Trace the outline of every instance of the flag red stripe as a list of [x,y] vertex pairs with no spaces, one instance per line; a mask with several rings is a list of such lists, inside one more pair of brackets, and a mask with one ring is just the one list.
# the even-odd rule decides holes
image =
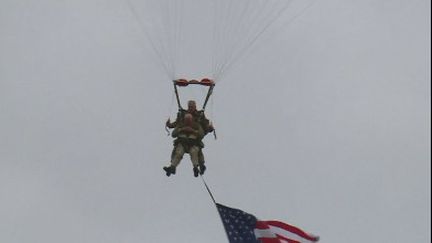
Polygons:
[[277,238],[259,238],[260,242],[263,243],[280,243],[279,239]]
[[266,227],[265,225],[269,225],[284,229],[295,234],[299,235],[299,236],[311,241],[318,241],[320,237],[316,237],[309,234],[296,227],[287,224],[279,221],[258,221],[256,227],[262,229],[268,228],[268,226]]
[[289,243],[301,243],[301,242],[290,239],[276,234],[276,237],[278,238],[260,238],[258,239],[262,242],[260,243],[278,243],[282,242],[279,240],[283,240]]
[[287,241],[289,243],[301,243],[301,242],[287,238],[277,234],[276,233],[277,239],[281,239]]

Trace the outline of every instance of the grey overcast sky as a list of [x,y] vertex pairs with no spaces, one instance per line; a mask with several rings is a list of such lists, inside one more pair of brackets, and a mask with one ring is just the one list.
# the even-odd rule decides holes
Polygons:
[[[427,243],[431,241],[430,223],[430,131],[430,0],[319,0],[290,26],[283,27],[284,20],[239,62],[216,87],[209,114],[217,128],[218,140],[207,136],[205,152],[208,168],[206,178],[218,202],[250,212],[261,219],[274,219],[287,222],[319,235],[324,243],[403,242]],[[174,177],[166,178],[161,167],[167,164],[172,147],[172,139],[166,135],[163,126],[166,119],[175,115],[172,99],[172,84],[164,76],[152,50],[142,34],[125,1],[111,0],[78,0],[72,1],[38,0],[0,0],[0,243],[117,243],[146,242],[219,243],[227,241],[220,219],[200,179],[193,177],[190,160],[186,156]]]

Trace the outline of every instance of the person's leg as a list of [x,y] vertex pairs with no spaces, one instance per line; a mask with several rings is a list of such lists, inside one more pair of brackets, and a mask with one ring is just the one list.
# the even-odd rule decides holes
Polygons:
[[166,171],[166,175],[169,176],[176,173],[176,168],[179,164],[182,159],[185,152],[185,150],[182,144],[180,143],[174,147],[174,148],[171,155],[171,163],[169,167],[164,167],[162,168]]
[[190,154],[191,161],[193,165],[194,176],[197,177],[199,172],[198,165],[199,167],[199,154],[200,148],[197,146],[191,146],[189,150],[189,154]]
[[184,146],[180,143],[175,147],[175,150],[171,160],[171,166],[175,167],[173,168],[177,167],[182,159],[185,152],[185,150]]
[[203,175],[206,169],[205,162],[204,155],[202,151],[202,148],[200,148],[199,151],[198,156],[199,170],[201,175]]

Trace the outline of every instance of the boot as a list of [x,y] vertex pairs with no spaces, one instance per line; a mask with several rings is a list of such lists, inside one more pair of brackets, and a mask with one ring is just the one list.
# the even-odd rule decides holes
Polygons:
[[176,168],[174,166],[170,166],[168,167],[163,167],[164,171],[165,169],[166,174],[168,177],[172,174],[175,174],[176,172]]
[[199,171],[198,167],[194,167],[193,169],[194,175],[194,177],[198,177],[199,173]]
[[204,163],[200,163],[199,166],[200,175],[203,175],[206,169],[206,165],[205,167]]

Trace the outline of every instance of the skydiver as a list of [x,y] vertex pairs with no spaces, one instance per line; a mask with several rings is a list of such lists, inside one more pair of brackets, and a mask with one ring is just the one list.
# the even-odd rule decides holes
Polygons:
[[176,126],[172,133],[172,137],[175,138],[174,143],[174,147],[171,158],[171,162],[169,166],[163,167],[165,171],[167,176],[169,176],[176,173],[176,168],[182,159],[184,154],[185,153],[189,153],[193,167],[193,171],[195,178],[199,175],[204,173],[205,168],[201,167],[199,161],[199,153],[203,145],[201,140],[205,135],[204,131],[200,125],[196,122],[191,113],[185,114],[183,119],[182,124]]
[[[185,114],[191,114],[194,121],[198,123],[201,127],[204,133],[203,137],[209,133],[214,131],[214,128],[210,121],[205,117],[204,111],[197,110],[196,106],[196,102],[193,100],[188,100],[188,110],[181,109],[178,111],[176,120],[172,123],[169,118],[166,122],[166,127],[170,128],[174,128],[182,125],[184,121]],[[202,146],[200,148],[198,153],[198,157],[200,173],[203,175],[206,169],[204,155],[201,148],[204,148],[204,144],[201,142]],[[172,153],[174,154],[175,147]]]
[[189,100],[188,103],[188,110],[180,109],[177,115],[176,121],[170,123],[170,119],[167,120],[166,125],[169,128],[174,128],[178,125],[181,124],[184,118],[185,114],[189,113],[193,116],[194,120],[200,124],[204,130],[205,134],[212,132],[214,128],[210,122],[205,116],[204,111],[200,110],[202,111],[197,110],[196,106],[196,102],[193,100]]

